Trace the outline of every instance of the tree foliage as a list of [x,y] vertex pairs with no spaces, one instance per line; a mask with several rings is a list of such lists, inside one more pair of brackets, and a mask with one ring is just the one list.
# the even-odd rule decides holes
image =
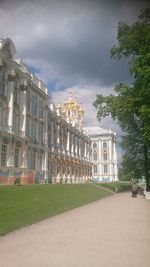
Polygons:
[[150,9],[142,10],[138,21],[129,26],[126,22],[119,22],[117,38],[118,42],[117,45],[112,47],[111,52],[111,57],[119,60],[122,58],[128,59],[130,72],[133,77],[133,83],[129,86],[122,84],[116,85],[114,89],[115,93],[114,95],[105,96],[101,95],[97,95],[94,105],[97,109],[97,116],[98,120],[106,116],[111,115],[113,119],[117,120],[122,129],[126,134],[123,138],[122,145],[125,153],[123,160],[123,166],[125,170],[127,166],[129,171],[129,161],[133,162],[132,167],[134,166],[134,171],[137,177],[137,172],[146,177],[147,190],[150,189],[150,147]]

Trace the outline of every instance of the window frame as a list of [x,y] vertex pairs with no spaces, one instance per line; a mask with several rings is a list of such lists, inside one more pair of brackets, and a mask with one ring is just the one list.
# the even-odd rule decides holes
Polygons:
[[[7,165],[7,151],[8,147],[7,144],[2,143],[1,146],[1,165],[2,167],[6,167]],[[5,151],[3,150],[4,146],[6,150]]]

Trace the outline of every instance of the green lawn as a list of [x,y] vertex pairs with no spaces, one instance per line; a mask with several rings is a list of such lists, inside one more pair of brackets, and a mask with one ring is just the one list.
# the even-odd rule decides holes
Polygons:
[[115,191],[115,188],[117,188],[118,192],[121,192],[131,190],[131,183],[116,182],[111,182],[113,183],[101,183],[98,185],[103,186],[111,190]]
[[41,220],[55,215],[74,208],[110,195],[111,193],[99,189],[89,184],[64,185],[62,184],[54,185],[50,185],[38,185],[16,186],[0,186],[0,235],[3,235],[9,232],[31,224]]

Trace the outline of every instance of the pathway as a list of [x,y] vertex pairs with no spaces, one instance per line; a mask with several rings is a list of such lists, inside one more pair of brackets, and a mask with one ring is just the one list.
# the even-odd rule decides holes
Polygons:
[[140,196],[137,198],[131,198],[130,193],[120,193],[78,208],[44,221],[25,228],[0,238],[0,267],[150,267],[150,201],[147,201]]

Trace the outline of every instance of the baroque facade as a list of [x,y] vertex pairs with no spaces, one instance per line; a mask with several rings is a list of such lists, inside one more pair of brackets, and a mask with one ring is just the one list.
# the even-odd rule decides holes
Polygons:
[[91,153],[91,142],[89,136],[82,130],[84,112],[78,103],[70,97],[68,101],[65,102],[63,108],[59,105],[55,106],[51,101],[47,89],[40,80],[35,77],[27,68],[21,60],[14,58],[16,51],[13,42],[9,39],[0,38],[0,43],[0,184],[13,184],[18,177],[22,184],[45,183],[76,183],[88,181],[91,177],[92,164],[90,159]]
[[87,129],[90,135],[92,152],[91,158],[92,164],[92,178],[94,181],[101,182],[117,182],[118,180],[118,165],[116,149],[116,133],[115,133],[110,129],[105,129],[98,127],[91,127]]

